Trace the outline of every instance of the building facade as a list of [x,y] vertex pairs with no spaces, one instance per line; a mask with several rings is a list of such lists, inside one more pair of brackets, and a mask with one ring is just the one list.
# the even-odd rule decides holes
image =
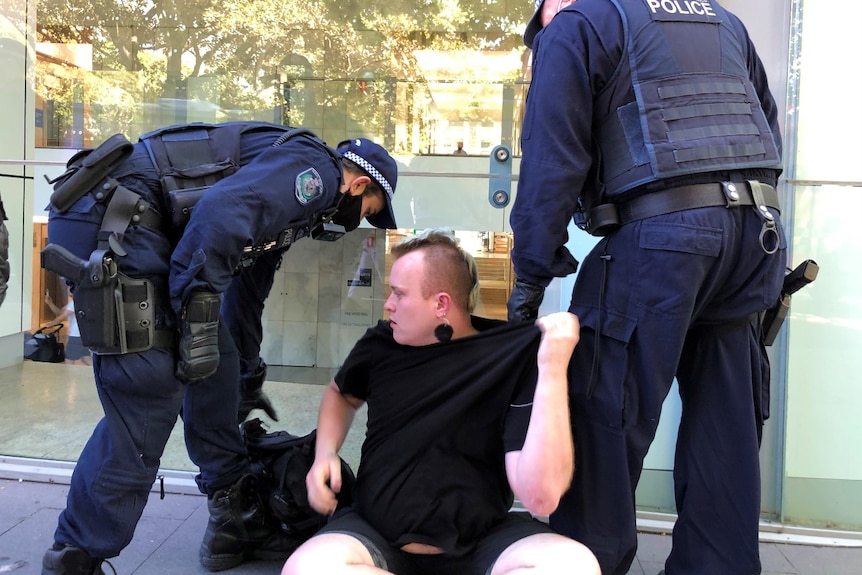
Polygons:
[[[132,139],[151,129],[173,123],[253,119],[309,127],[331,144],[355,135],[374,139],[395,153],[401,173],[394,205],[400,229],[393,233],[365,228],[334,244],[301,242],[291,249],[266,307],[264,356],[271,365],[335,367],[359,335],[383,315],[388,245],[399,237],[427,227],[451,226],[481,262],[483,288],[481,314],[503,317],[511,278],[508,208],[517,188],[521,115],[530,77],[530,55],[519,38],[534,6],[529,0],[461,0],[455,3],[392,2],[377,7],[330,1],[313,5],[294,1],[251,0],[229,4],[200,0],[166,6],[159,2],[104,2],[100,0],[9,0],[0,5],[0,191],[9,219],[13,276],[0,316],[0,366],[13,370],[22,363],[22,336],[43,318],[42,293],[58,289],[37,267],[50,187],[44,178],[57,176],[72,153],[120,131]],[[851,27],[862,18],[862,6],[848,0],[726,0],[723,4],[741,16],[757,45],[777,101],[787,103],[783,125],[785,173],[780,188],[791,245],[789,267],[814,258],[822,269],[815,283],[794,295],[788,320],[773,348],[772,408],[762,449],[764,521],[778,525],[862,531],[862,458],[855,443],[861,435],[862,300],[856,291],[862,269],[855,263],[862,239],[853,232],[862,206],[862,110],[855,104],[862,82],[858,70],[862,41]],[[672,459],[679,400],[671,394],[639,488],[638,504],[644,511],[673,512]],[[552,283],[542,311],[567,309],[572,277]],[[594,239],[572,227],[570,249],[577,258],[587,253]],[[0,455],[34,456],[25,452],[5,453],[0,440]],[[462,141],[465,154],[452,155]]]

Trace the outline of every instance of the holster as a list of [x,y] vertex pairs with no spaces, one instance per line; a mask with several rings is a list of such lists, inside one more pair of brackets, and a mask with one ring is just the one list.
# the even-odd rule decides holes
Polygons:
[[175,344],[176,337],[173,331],[155,329],[156,298],[153,286],[149,280],[131,278],[119,272],[112,252],[98,249],[92,253],[89,261],[79,259],[66,249],[51,243],[41,253],[42,267],[59,274],[74,283],[73,297],[75,313],[83,345],[100,354],[119,354],[145,351],[153,347],[169,347]]
[[155,327],[155,302],[153,286],[149,280],[131,278],[121,273],[117,273],[99,287],[80,286],[73,294],[75,310],[81,335],[82,344],[99,354],[119,354],[141,352],[156,347],[164,347],[172,344],[174,338],[166,335],[170,332],[156,332]]

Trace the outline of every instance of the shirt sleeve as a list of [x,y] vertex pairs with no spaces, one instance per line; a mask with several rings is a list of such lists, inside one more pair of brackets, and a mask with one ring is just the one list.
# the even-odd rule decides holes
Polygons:
[[266,252],[256,259],[250,267],[244,269],[233,279],[224,295],[221,312],[223,320],[229,329],[240,354],[243,372],[250,372],[257,368],[263,334],[262,317],[266,300],[274,284],[275,276],[284,255],[284,250]]
[[267,148],[234,174],[214,184],[197,203],[171,258],[170,285],[171,303],[178,312],[191,291],[200,290],[223,293],[229,285],[246,246],[254,246],[293,226],[308,226],[320,212],[331,204],[340,186],[341,171],[334,159],[318,145],[298,139],[280,146]]
[[744,25],[736,15],[729,14],[736,30],[740,37],[743,44],[746,48],[747,64],[750,79],[754,86],[763,111],[765,115],[780,156],[782,152],[782,141],[780,127],[778,121],[778,107],[770,90],[765,68]]
[[369,329],[362,338],[357,341],[334,378],[335,382],[342,394],[349,395],[363,401],[367,401],[372,366],[374,361],[374,350],[377,344],[377,333],[381,328],[381,322],[374,328]]
[[614,72],[619,62],[619,16],[610,4],[606,11],[613,14],[596,24],[573,6],[559,13],[535,38],[532,77],[527,99],[521,139],[522,155],[517,193],[510,217],[514,238],[512,258],[516,276],[546,287],[554,277],[563,277],[576,271],[577,262],[564,245],[568,240],[567,228],[576,210],[579,197],[592,186],[594,98]]
[[575,272],[577,263],[564,246],[568,239],[567,226],[574,213],[578,197],[591,165],[592,94],[583,43],[567,37],[568,21],[573,19],[570,14],[561,12],[534,40],[533,73],[526,104],[522,133],[522,156],[517,193],[510,217],[510,222],[515,238],[512,258],[516,276],[546,287],[553,277],[562,277]]

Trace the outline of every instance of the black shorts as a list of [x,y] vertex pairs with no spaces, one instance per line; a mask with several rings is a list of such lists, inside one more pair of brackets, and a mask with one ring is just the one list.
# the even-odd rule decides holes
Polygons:
[[497,559],[510,545],[528,536],[554,532],[549,526],[525,514],[517,513],[510,513],[505,520],[490,530],[477,543],[476,547],[468,553],[457,557],[445,554],[425,555],[407,553],[392,545],[357,512],[350,507],[337,512],[318,533],[339,533],[349,535],[360,541],[369,550],[374,562],[374,566],[398,575],[439,575],[444,572],[461,575],[489,575]]

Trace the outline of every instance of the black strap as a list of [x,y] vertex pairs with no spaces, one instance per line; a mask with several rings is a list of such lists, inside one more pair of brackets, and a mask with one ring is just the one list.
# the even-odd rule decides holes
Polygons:
[[[731,207],[761,204],[755,201],[749,184],[745,183],[722,182],[723,183],[697,184],[672,188],[644,195],[618,205],[620,225],[660,215],[691,209],[720,206]],[[758,187],[762,193],[763,203],[768,207],[780,210],[779,197],[774,187],[758,182]]]
[[110,177],[106,182],[104,192],[109,198],[106,211],[98,235],[99,247],[103,250],[110,250],[121,257],[127,254],[121,246],[124,235],[130,224],[142,224],[157,228],[161,228],[161,218],[139,194],[131,191]]
[[727,182],[706,183],[675,187],[646,194],[618,204],[614,203],[599,204],[579,214],[575,214],[578,226],[595,236],[604,236],[621,226],[636,221],[656,216],[697,208],[723,206],[729,208],[740,206],[756,206],[761,217],[771,218],[767,208],[773,208],[781,212],[777,191],[773,187],[751,179],[743,183]]

